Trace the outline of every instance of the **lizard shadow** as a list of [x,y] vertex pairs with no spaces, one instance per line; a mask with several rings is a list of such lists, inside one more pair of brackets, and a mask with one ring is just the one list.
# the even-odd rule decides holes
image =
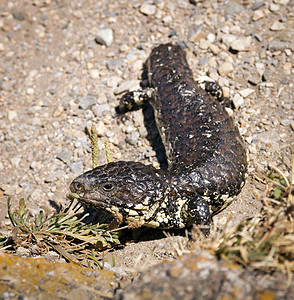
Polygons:
[[[142,109],[143,116],[144,120],[144,125],[147,131],[147,135],[146,137],[155,153],[158,161],[162,170],[168,170],[168,165],[166,153],[163,143],[156,124],[154,112],[153,107],[148,103],[140,106],[136,105],[129,111],[133,111]],[[141,83],[140,85],[142,89],[148,87],[148,80],[146,63],[145,62],[141,76]],[[117,115],[123,119],[125,114],[120,111],[119,106],[117,106],[116,111]]]

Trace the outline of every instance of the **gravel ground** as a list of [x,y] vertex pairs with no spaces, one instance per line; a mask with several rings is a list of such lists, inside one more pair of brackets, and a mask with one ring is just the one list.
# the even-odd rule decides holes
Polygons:
[[[64,203],[70,181],[82,172],[91,168],[91,158],[88,138],[85,130],[95,122],[99,136],[100,164],[106,163],[104,143],[107,138],[114,160],[133,160],[157,166],[162,162],[161,150],[152,146],[158,138],[146,122],[150,119],[150,109],[140,110],[118,117],[115,110],[121,96],[125,91],[138,88],[143,64],[153,47],[166,42],[179,42],[186,50],[188,60],[196,78],[205,75],[219,82],[227,96],[232,98],[237,110],[231,111],[248,148],[250,177],[238,200],[213,220],[219,228],[226,223],[228,216],[233,215],[234,222],[256,214],[260,207],[258,196],[263,187],[254,180],[253,173],[267,172],[268,163],[273,163],[289,175],[290,157],[288,146],[294,141],[293,63],[294,39],[294,1],[284,0],[258,1],[189,1],[185,0],[129,1],[99,1],[95,0],[73,1],[36,0],[32,1],[9,1],[3,0],[0,5],[0,130],[0,230],[5,230],[10,223],[7,216],[6,200],[8,195],[13,195],[14,206],[22,196],[33,215],[41,209],[49,213],[53,211],[56,204]],[[138,243],[131,254],[126,251],[117,262],[118,266],[132,267],[140,253],[151,252],[155,244]],[[166,255],[152,255],[149,267]],[[166,248],[159,239],[159,248]]]

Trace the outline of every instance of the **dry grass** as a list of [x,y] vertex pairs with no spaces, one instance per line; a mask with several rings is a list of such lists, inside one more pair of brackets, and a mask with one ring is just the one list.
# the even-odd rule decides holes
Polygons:
[[94,250],[100,250],[112,247],[120,243],[119,238],[119,231],[107,231],[109,224],[106,219],[98,223],[92,220],[87,222],[83,221],[89,214],[79,217],[78,210],[80,209],[79,204],[75,206],[76,200],[71,200],[68,206],[59,212],[48,216],[41,211],[34,217],[30,215],[29,211],[26,207],[24,199],[19,200],[19,208],[12,212],[9,197],[8,202],[8,212],[13,228],[10,235],[6,236],[4,235],[0,236],[0,249],[5,251],[14,253],[20,246],[26,248],[33,254],[37,254],[41,255],[46,253],[50,250],[54,250],[69,261],[86,266],[90,266],[99,268],[103,268],[103,259],[99,261],[95,256]]

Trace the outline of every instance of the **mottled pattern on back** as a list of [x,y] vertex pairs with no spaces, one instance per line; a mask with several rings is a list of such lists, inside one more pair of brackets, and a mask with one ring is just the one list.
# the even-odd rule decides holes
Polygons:
[[[147,64],[150,85],[158,90],[151,103],[155,112],[157,125],[166,148],[170,171],[178,175],[183,174],[189,176],[193,185],[199,194],[209,196],[209,203],[215,207],[212,212],[217,212],[217,207],[221,208],[224,204],[222,199],[226,199],[226,194],[230,197],[238,194],[244,181],[247,163],[245,148],[238,130],[222,105],[215,99],[200,88],[194,80],[183,51],[180,47],[169,44],[160,46],[152,51]],[[219,199],[222,194],[223,198]]]

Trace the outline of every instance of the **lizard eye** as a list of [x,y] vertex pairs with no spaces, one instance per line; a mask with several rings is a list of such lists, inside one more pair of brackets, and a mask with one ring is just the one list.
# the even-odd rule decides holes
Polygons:
[[74,184],[74,189],[77,191],[81,191],[83,188],[83,184],[82,184],[78,182],[77,182],[75,183]]
[[114,185],[111,183],[106,183],[102,185],[103,190],[107,192],[108,192],[114,189]]

